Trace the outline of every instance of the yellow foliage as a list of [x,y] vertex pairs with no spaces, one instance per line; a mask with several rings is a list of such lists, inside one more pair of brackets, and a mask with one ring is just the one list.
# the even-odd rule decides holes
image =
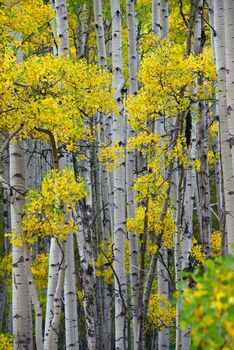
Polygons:
[[[17,48],[21,47],[26,55],[31,51],[34,50],[43,45],[52,47],[53,41],[52,32],[50,26],[47,24],[56,16],[50,4],[44,4],[44,0],[20,0],[20,8],[17,1],[10,0],[2,4],[1,2],[0,19],[0,29],[1,33],[7,32],[7,36],[5,36],[5,44],[8,42],[11,46],[12,52],[15,52]],[[15,33],[20,33],[21,40],[17,40]]]
[[113,261],[113,252],[112,245],[111,241],[106,247],[103,239],[99,244],[99,248],[100,252],[96,260],[96,276],[101,277],[103,277],[104,281],[108,284],[112,284],[113,282],[113,271],[110,265]]
[[13,336],[9,334],[2,333],[1,332],[0,337],[1,350],[13,350]]
[[37,190],[30,190],[26,197],[25,214],[23,218],[22,227],[25,233],[25,240],[30,244],[35,243],[39,237],[51,236],[56,237],[60,240],[64,240],[69,232],[75,232],[77,228],[72,215],[72,209],[78,201],[86,197],[87,195],[84,181],[79,178],[75,179],[73,171],[69,169],[64,169],[61,171],[53,170],[46,175],[42,183],[42,188],[40,192]]
[[104,148],[102,148],[98,156],[100,163],[106,166],[108,172],[110,172],[119,167],[122,159],[124,158],[124,151],[123,146],[122,148],[116,140],[116,142],[114,146],[104,146]]
[[210,349],[215,350],[224,349],[229,350],[233,349],[234,343],[233,311],[234,301],[233,295],[234,287],[234,276],[233,272],[234,266],[234,260],[232,255],[227,255],[223,257],[218,257],[206,260],[206,266],[204,275],[197,271],[193,273],[191,277],[194,281],[194,287],[185,289],[182,295],[181,314],[181,319],[183,328],[190,326],[191,330],[192,349]]
[[221,253],[222,247],[222,233],[218,231],[216,231],[212,233],[211,236],[210,240],[211,244],[211,248],[213,252],[215,255],[219,255]]
[[202,251],[202,246],[199,244],[198,244],[196,239],[194,237],[192,240],[192,243],[191,256],[196,259],[199,264],[204,265],[205,265],[205,255]]
[[[171,249],[173,244],[173,235],[175,231],[175,223],[172,216],[172,211],[169,207],[166,215],[163,220],[160,220],[162,208],[162,202],[158,201],[154,201],[150,199],[148,203],[148,207],[140,206],[136,208],[135,214],[135,218],[127,218],[127,230],[132,233],[139,234],[143,234],[145,227],[145,215],[147,215],[147,219],[148,223],[147,228],[147,232],[153,235],[162,235],[162,243],[165,248]],[[157,251],[157,247],[152,241],[147,248],[149,255]]]
[[48,272],[49,266],[49,255],[45,253],[41,253],[36,255],[36,257],[31,264],[31,270],[34,280],[37,291],[44,296],[44,292],[47,287]]
[[186,140],[185,137],[180,136],[176,141],[176,143],[173,148],[171,152],[168,155],[168,161],[170,162],[177,159],[179,163],[180,164],[185,168],[187,164],[188,161],[187,150]]
[[[213,63],[211,50],[206,49],[203,54],[197,56],[193,55],[186,57],[184,55],[184,46],[172,43],[171,41],[165,39],[156,43],[153,47],[153,52],[148,53],[142,61],[139,71],[139,80],[142,86],[137,97],[129,97],[127,103],[127,108],[131,125],[135,130],[146,129],[146,121],[157,119],[163,114],[169,118],[177,116],[181,113],[184,113],[192,107],[194,101],[210,98],[214,92],[213,82],[216,78],[215,67]],[[197,77],[204,76],[204,86],[200,92],[194,89]]]
[[73,150],[75,146],[80,139],[89,140],[93,141],[93,137],[85,122],[89,118],[101,111],[108,113],[116,110],[116,106],[113,100],[113,96],[109,89],[111,82],[111,76],[103,72],[97,67],[93,65],[88,65],[84,60],[74,63],[70,62],[64,58],[60,58],[49,55],[42,57],[34,56],[25,61],[21,64],[16,65],[10,60],[4,58],[4,64],[1,68],[0,85],[0,92],[2,96],[2,104],[0,106],[3,111],[8,109],[9,104],[11,106],[10,111],[8,111],[0,121],[0,128],[14,131],[16,127],[23,125],[21,132],[21,138],[27,138],[31,137],[48,140],[48,136],[37,129],[41,128],[49,130],[53,133],[58,145],[68,145],[69,151]]
[[125,270],[128,275],[130,272],[130,257],[129,252],[130,254],[129,247],[129,240],[126,239],[124,243],[125,249]]
[[218,135],[219,129],[219,125],[218,121],[213,122],[210,126],[209,131],[210,131],[210,135],[213,137],[217,137]]
[[172,306],[170,302],[167,300],[167,296],[163,294],[161,295],[157,293],[151,296],[149,301],[148,314],[148,322],[153,325],[159,330],[163,330],[165,327],[169,327],[173,325],[175,320],[176,315],[176,311],[174,306]]

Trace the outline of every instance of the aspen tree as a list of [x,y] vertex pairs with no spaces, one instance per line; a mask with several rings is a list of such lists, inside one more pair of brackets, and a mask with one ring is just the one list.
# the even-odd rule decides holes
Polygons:
[[[233,249],[231,246],[234,241],[233,235],[234,229],[234,214],[233,198],[234,194],[233,187],[234,182],[233,178],[234,160],[234,144],[233,140],[234,136],[234,117],[233,100],[234,102],[233,75],[234,68],[233,59],[233,21],[234,5],[232,1],[228,0],[225,3],[225,13],[223,13],[223,9],[219,3],[215,4],[220,6],[215,7],[217,28],[218,34],[219,33],[215,39],[217,45],[216,47],[218,78],[219,89],[224,88],[223,79],[226,81],[226,96],[224,96],[225,89],[219,92],[220,104],[220,108],[223,108],[222,104],[224,103],[226,97],[226,111],[227,125],[224,119],[223,109],[220,114],[221,142],[221,147],[223,147],[222,157],[223,157],[224,186],[226,195],[226,206],[225,210],[226,214],[227,230],[227,237],[228,251],[233,253]],[[225,34],[225,53],[220,38],[221,37],[223,39]],[[230,158],[229,154],[231,154],[232,162],[232,175],[230,172]],[[220,48],[225,55],[221,59]],[[226,56],[226,64],[222,61]],[[222,92],[222,100],[220,95]],[[223,31],[219,30],[219,27]]]
[[[113,173],[113,214],[114,218],[113,235],[113,243],[114,265],[115,275],[114,279],[115,297],[115,349],[123,350],[126,349],[126,284],[125,273],[124,250],[124,243],[126,232],[125,224],[126,220],[125,207],[126,196],[125,195],[125,161],[122,161],[118,169],[115,169]],[[111,0],[112,28],[112,59],[113,81],[112,85],[115,90],[115,99],[119,106],[119,115],[113,115],[113,142],[114,146],[117,142],[120,147],[124,147],[125,143],[124,126],[124,114],[122,90],[124,86],[122,55],[122,16],[120,6],[120,2],[117,0]]]
[[234,64],[233,60],[234,52],[234,24],[233,20],[234,10],[234,3],[230,0],[226,0],[225,3],[225,35],[226,57],[226,80],[227,102],[227,113],[229,133],[230,134],[229,139],[229,145],[232,157],[232,167],[234,170],[234,87],[233,80]]
[[[45,349],[53,347],[57,347],[57,336],[61,313],[61,303],[64,289],[65,309],[65,321],[66,343],[67,347],[72,346],[76,349],[79,350],[78,333],[78,323],[77,306],[76,291],[74,261],[74,247],[72,234],[69,234],[65,243],[63,241],[59,246],[53,237],[51,241],[50,267],[52,275],[49,280],[48,291],[47,295],[49,296],[47,306],[47,315],[45,331]],[[64,56],[68,58],[69,54],[68,20],[68,15],[66,5],[66,1],[54,0],[52,4],[55,10],[56,16],[56,37],[59,38],[58,49],[58,57]],[[64,153],[59,165],[60,169],[69,164],[70,156],[65,154]],[[52,315],[50,310],[54,310]]]
[[226,85],[226,73],[227,65],[226,67],[225,37],[225,12],[223,1],[216,0],[218,1],[214,1],[214,27],[216,34],[214,38],[216,64],[218,91],[218,107],[219,119],[220,137],[221,157],[223,177],[224,197],[225,201],[224,205],[225,209],[225,240],[227,240],[227,246],[225,247],[225,251],[231,251],[231,244],[233,243],[234,215],[234,211],[232,190],[234,185],[233,178],[233,169],[231,159],[232,158],[229,142],[230,136],[228,127]]
[[[14,347],[21,350],[25,349],[30,350],[33,348],[32,329],[31,303],[25,265],[25,256],[23,247],[15,247],[13,244],[12,251],[13,260],[12,265],[12,303],[13,301],[12,309],[13,325],[14,343]],[[24,203],[25,179],[25,169],[26,167],[24,155],[24,147],[22,142],[10,143],[10,186],[15,189],[14,199],[11,205],[11,230],[17,235],[22,234],[21,228],[22,212],[21,208]]]
[[[223,209],[224,207],[224,195],[222,187],[222,170],[221,159],[220,154],[221,156],[220,137],[220,132],[218,129],[217,135],[212,135],[213,147],[215,158],[214,164],[215,174],[216,193],[217,201],[217,211],[218,217],[220,224],[220,231],[224,233],[225,232],[224,213]],[[209,20],[211,28],[210,29],[210,37],[211,47],[214,59],[214,62],[216,62],[215,47],[214,39],[215,35],[214,24],[214,0],[208,1],[209,11]],[[213,97],[212,118],[212,122],[216,124],[218,117],[218,97],[216,92]],[[212,213],[215,214],[215,213],[212,209]]]
[[[129,244],[130,266],[131,299],[131,312],[133,316],[133,349],[137,350],[137,334],[139,326],[138,309],[139,270],[139,262],[138,258],[139,254],[138,242],[138,238],[135,233],[129,232]],[[129,70],[130,94],[131,94],[136,96],[138,91],[137,64],[137,37],[136,19],[134,1],[132,0],[126,0],[126,8],[128,32],[128,60]],[[126,155],[126,176],[127,198],[127,213],[128,217],[133,217],[134,213],[134,195],[132,188],[134,181],[134,177],[136,157],[135,153],[131,150],[127,150]],[[127,127],[127,139],[134,136],[134,131],[128,122]]]
[[[111,242],[110,235],[111,237],[111,210],[112,206],[110,204],[112,196],[110,187],[112,174],[108,173],[105,167],[100,167],[100,164],[98,164],[100,180],[99,195],[99,205],[101,212],[101,231],[102,231],[106,249],[106,254]],[[102,12],[102,0],[94,0],[94,17],[97,42],[98,56],[98,65],[104,69],[107,69],[107,58],[105,38],[105,31]],[[102,327],[105,328],[101,330],[103,343],[102,344],[104,350],[108,350],[111,346],[111,314],[110,310],[111,300],[110,286],[104,281],[103,288],[104,295],[102,299],[103,308]],[[110,116],[100,115],[100,133],[98,137],[100,142],[108,144],[108,134],[110,131]]]
[[[210,188],[209,190],[208,163],[208,105],[204,102],[199,102],[198,105],[201,115],[199,121],[197,125],[197,152],[198,158],[201,162],[200,168],[198,172],[198,182],[199,202],[199,206],[201,211],[202,239],[203,247],[204,251],[208,251],[210,243],[211,223],[210,212],[208,202],[209,204]],[[204,44],[203,40],[204,26],[203,16],[204,12],[204,6],[203,1],[199,1],[195,25],[194,50],[196,54],[202,53]],[[199,82],[198,78],[198,88],[203,85],[202,77]]]
[[77,60],[84,57],[85,47],[85,32],[83,15],[86,9],[86,5],[84,3],[79,13],[78,23],[77,32],[77,53],[76,51]]
[[[33,348],[32,327],[31,302],[27,277],[24,247],[15,247],[13,244],[12,251],[12,311],[13,323],[14,347],[20,350],[23,349],[31,350]],[[10,143],[9,149],[10,161],[10,186],[15,189],[13,200],[11,203],[11,229],[15,237],[23,235],[21,227],[22,219],[22,210],[21,208],[24,204],[24,194],[26,182],[26,167],[24,149],[24,143],[19,141],[16,143]],[[23,59],[23,53],[21,48],[19,48],[16,54],[16,59],[15,63],[18,64],[22,63]],[[22,35],[16,32],[15,37],[22,43]],[[18,10],[21,11],[20,0],[17,1]]]
[[163,39],[168,37],[169,30],[168,19],[168,0],[161,0],[160,3],[160,20],[161,38]]
[[[184,177],[184,189],[181,194],[183,194],[180,199],[181,201],[181,211],[177,227],[180,236],[178,241],[180,246],[178,256],[178,260],[175,265],[178,264],[177,273],[177,284],[180,280],[179,275],[180,271],[186,271],[189,267],[189,259],[192,246],[193,228],[193,212],[195,193],[195,189],[197,186],[197,181],[196,172],[194,168],[187,166],[186,173]],[[202,20],[202,13],[200,12],[203,9],[201,1],[192,1],[190,5],[190,17],[188,25],[187,39],[189,36],[189,31],[194,27],[194,39],[193,44],[191,38],[187,43],[186,53],[190,55],[192,51],[197,56],[201,51]],[[188,110],[186,117],[186,128],[185,132],[187,132],[188,151],[189,159],[193,162],[196,158],[197,127],[197,125],[194,120],[194,116],[192,112]],[[190,348],[190,328],[183,330],[181,330],[179,325],[180,315],[179,305],[177,305],[177,334],[176,343],[177,349],[181,349],[185,350]],[[197,199],[197,207],[199,203]],[[199,108],[197,103],[196,108]],[[203,135],[199,136],[202,138]]]
[[[162,39],[168,38],[168,2],[166,1],[152,0],[152,32]],[[167,299],[169,299],[169,287],[168,264],[168,253],[167,248],[161,246],[159,257],[157,263],[158,291],[159,295],[166,295]],[[160,330],[158,333],[158,348],[162,348],[169,349],[170,345],[170,338],[169,327],[164,330]],[[164,119],[161,115],[157,121],[156,119],[156,131],[159,135],[163,135],[164,131],[163,128]],[[174,187],[173,185],[173,180],[172,183],[172,192],[173,188],[177,188],[176,182]],[[174,182],[175,180],[176,174],[174,171]]]
[[161,25],[160,21],[161,9],[161,1],[159,0],[152,0],[152,32],[159,37],[161,37]]

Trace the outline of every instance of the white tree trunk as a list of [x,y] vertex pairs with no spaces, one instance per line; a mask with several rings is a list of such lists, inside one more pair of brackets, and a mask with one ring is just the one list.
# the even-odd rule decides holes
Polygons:
[[102,14],[102,0],[94,0],[94,13],[95,25],[97,41],[98,51],[98,58],[99,66],[102,67],[106,67],[107,63],[106,54],[105,37],[103,21]]
[[[114,268],[115,272],[114,284],[115,290],[115,349],[122,350],[126,349],[126,306],[125,302],[126,294],[125,265],[124,254],[124,241],[126,237],[126,229],[125,225],[126,219],[126,210],[125,205],[126,201],[125,182],[125,161],[122,161],[118,169],[114,170],[113,197],[114,230],[113,235]],[[115,90],[115,98],[119,106],[119,115],[114,115],[113,120],[113,144],[117,143],[124,148],[125,143],[124,126],[124,112],[122,91],[124,84],[122,58],[122,17],[119,0],[111,0],[112,28],[112,55],[113,87]]]
[[161,38],[163,39],[168,38],[169,29],[168,20],[168,15],[169,17],[168,10],[168,0],[161,0],[160,13],[160,20],[161,34]]
[[57,348],[57,346],[55,342],[55,335],[57,336],[59,333],[59,328],[61,315],[62,301],[64,286],[65,275],[66,267],[66,253],[65,249],[66,245],[65,242],[61,242],[59,245],[60,252],[59,257],[59,262],[60,260],[59,267],[58,276],[56,288],[53,301],[53,316],[50,323],[48,331],[48,350],[52,349]]
[[[138,305],[139,297],[138,299],[139,279],[139,262],[138,257],[139,255],[138,238],[136,234],[130,232],[128,233],[129,241],[130,269],[131,298],[131,310],[133,317],[133,349],[136,350],[138,346],[137,343],[137,333],[139,328]],[[138,91],[138,86],[137,73],[138,69],[137,64],[137,32],[134,0],[127,0],[126,3],[127,22],[128,28],[128,60],[129,70],[130,90],[130,94],[136,95]],[[127,199],[127,217],[134,217],[134,193],[132,189],[135,178],[135,171],[136,155],[134,151],[126,150],[126,177]],[[128,123],[127,126],[127,139],[135,135],[134,131]]]
[[33,306],[34,306],[35,314],[35,336],[36,346],[37,350],[43,350],[43,337],[42,320],[43,322],[42,314],[42,310],[38,297],[36,289],[34,282],[34,279],[31,270],[31,264],[30,260],[31,260],[29,248],[28,249],[27,243],[24,243],[25,268],[29,287],[29,290]]
[[[229,144],[230,150],[232,157],[232,167],[234,170],[234,84],[233,80],[234,68],[234,22],[233,17],[234,19],[234,2],[231,0],[225,0],[225,35],[226,57],[226,80],[227,102],[227,113],[229,133],[230,134],[229,139]],[[234,191],[233,191],[232,198],[232,202],[234,195]]]
[[[48,284],[47,291],[46,316],[45,320],[44,343],[44,350],[49,350],[48,336],[49,332],[50,325],[52,321],[53,317],[54,309],[53,307],[56,288],[58,279],[59,267],[59,247],[55,239],[53,237],[51,240],[49,260]],[[55,350],[57,349],[57,334],[53,332],[54,333],[50,336],[54,336],[52,341],[53,345],[52,349]]]
[[86,5],[84,4],[82,7],[82,9],[79,14],[80,15],[78,19],[77,36],[77,50],[76,57],[77,55],[77,60],[84,57],[85,51],[85,30],[84,26],[83,13],[86,9]]
[[217,73],[218,95],[218,104],[219,117],[220,131],[221,153],[221,158],[223,174],[224,195],[225,203],[224,202],[225,210],[225,217],[226,221],[225,230],[225,234],[227,237],[227,244],[226,251],[232,252],[231,244],[234,242],[234,202],[233,197],[234,195],[233,190],[234,186],[232,160],[231,152],[229,144],[230,136],[228,128],[227,111],[226,81],[225,37],[225,25],[226,19],[224,11],[224,4],[222,0],[216,0],[214,3],[214,26],[216,33],[214,40],[215,46],[216,67]]
[[69,42],[68,21],[68,16],[66,4],[66,0],[51,0],[54,4],[54,6],[56,14],[56,20],[57,38],[59,38],[58,49],[58,56],[69,56]]
[[[25,349],[29,350],[33,349],[32,325],[31,304],[25,262],[24,247],[15,247],[13,244],[12,251],[12,310],[13,324],[14,348],[21,350]],[[18,139],[16,143],[10,143],[9,149],[10,163],[10,185],[13,189],[13,194],[11,204],[11,228],[13,239],[19,237],[23,238],[23,233],[21,228],[22,220],[22,207],[25,202],[24,198],[25,194],[26,178],[26,163],[24,151],[24,142],[19,142]],[[16,54],[16,64],[22,63],[23,59],[23,51],[19,48]],[[22,41],[22,35],[16,32],[15,36],[17,40]],[[18,0],[17,3],[20,11],[20,0]]]
[[67,237],[66,242],[66,255],[65,253],[66,259],[66,265],[65,278],[64,291],[65,313],[65,323],[66,345],[66,349],[70,349],[79,350],[78,326],[77,303],[76,289],[75,272],[74,242],[73,234],[69,233]]
[[[33,349],[31,307],[31,303],[25,266],[24,247],[15,247],[13,244],[12,251],[12,309],[13,323],[14,345],[14,349],[25,350],[25,349],[29,350]],[[26,167],[24,155],[24,148],[22,142],[10,143],[10,185],[14,188],[13,193],[13,199],[11,205],[11,229],[13,233],[13,238],[22,235],[21,227],[22,215],[22,210],[21,208],[24,204],[25,179],[26,173],[25,174]]]
[[161,11],[161,4],[160,0],[152,0],[152,32],[160,38],[161,36],[161,28],[160,17]]
[[86,336],[87,340],[88,350],[97,350],[97,335],[96,333],[97,317],[95,287],[94,274],[95,268],[93,260],[92,241],[92,237],[90,224],[92,220],[90,209],[85,203],[79,205],[78,213],[75,214],[76,222],[78,226],[78,230],[76,236],[78,245],[79,259],[79,271],[82,282],[82,286],[83,304],[85,316]]

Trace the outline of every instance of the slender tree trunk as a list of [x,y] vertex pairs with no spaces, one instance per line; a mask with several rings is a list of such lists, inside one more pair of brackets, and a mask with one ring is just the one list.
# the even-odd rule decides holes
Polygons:
[[102,67],[106,67],[107,65],[106,49],[105,40],[105,35],[103,22],[102,11],[102,1],[100,0],[94,0],[94,13],[95,25],[97,41],[98,51],[98,58],[99,66]]
[[[12,309],[13,323],[14,345],[14,349],[25,350],[25,349],[29,350],[33,349],[32,328],[31,303],[25,266],[25,262],[24,247],[15,247],[13,244],[12,251]],[[25,168],[26,166],[24,156],[24,149],[23,142],[10,143],[10,184],[14,191],[13,200],[11,204],[11,229],[13,233],[13,239],[22,236],[21,226],[22,216],[22,210],[21,208],[24,204],[25,178]]]
[[[46,315],[45,320],[44,343],[44,350],[49,350],[48,337],[50,325],[52,321],[54,312],[53,309],[55,293],[58,279],[59,267],[59,247],[55,239],[53,237],[51,240],[49,260],[48,283],[47,292]],[[57,334],[53,332],[54,333],[50,336],[54,339],[49,341],[53,343],[52,348],[54,350],[58,349],[57,348],[57,344],[58,340],[57,338]]]
[[[234,59],[233,61],[234,53],[234,19],[233,21],[234,15],[234,4],[232,0],[225,0],[225,35],[226,57],[226,80],[227,102],[227,114],[229,134],[229,144],[230,150],[232,157],[232,167],[234,170],[234,86],[233,82],[234,66]],[[232,202],[234,195],[234,190],[232,196]],[[234,172],[233,175],[234,177]],[[233,244],[233,239],[232,242]]]
[[74,241],[73,234],[69,233],[66,240],[66,255],[65,253],[66,259],[66,264],[65,279],[64,290],[65,312],[65,323],[66,345],[66,349],[70,349],[79,350],[78,326],[77,303],[76,289],[75,272],[75,268],[74,245]]
[[88,347],[88,350],[97,350],[97,334],[96,330],[97,322],[96,297],[95,292],[95,285],[94,274],[95,268],[93,260],[92,241],[92,217],[91,206],[84,199],[83,203],[79,204],[79,208],[75,215],[76,221],[78,225],[78,230],[76,236],[78,245],[79,259],[79,273],[81,278],[82,284],[82,290],[84,310],[85,315],[86,335]]
[[80,58],[84,58],[85,54],[85,34],[84,21],[83,16],[82,16],[86,9],[86,4],[84,4],[83,3],[82,8],[79,13],[78,19],[77,36],[77,50],[76,55],[78,61]]
[[163,39],[168,38],[169,29],[168,22],[168,15],[169,17],[168,10],[168,0],[161,0],[160,13],[160,20],[161,34],[161,38]]
[[226,81],[225,37],[225,25],[226,19],[224,11],[224,3],[220,0],[216,0],[214,3],[214,26],[216,33],[214,38],[215,50],[218,91],[218,107],[220,131],[221,153],[221,159],[223,175],[224,198],[225,202],[224,204],[225,210],[225,235],[227,238],[227,246],[224,250],[231,252],[232,250],[231,245],[234,241],[233,231],[234,233],[234,210],[233,191],[234,185],[233,176],[232,157],[229,143],[230,137],[228,128],[227,111]]
[[[12,310],[13,324],[14,348],[21,350],[25,349],[29,350],[33,349],[32,323],[31,306],[26,270],[25,262],[24,247],[15,247],[13,243],[12,252]],[[21,228],[22,218],[22,207],[25,203],[24,198],[25,194],[26,176],[26,164],[24,150],[24,142],[17,141],[16,143],[10,143],[9,151],[10,159],[10,185],[13,190],[13,195],[11,203],[11,228],[13,239],[21,238],[23,243],[23,233]],[[15,63],[18,64],[22,63],[23,59],[23,53],[21,49],[18,49]],[[22,41],[22,35],[18,33],[15,36],[17,40]],[[18,0],[17,2],[20,12],[20,1]]]
[[[125,161],[122,161],[119,168],[114,170],[113,178],[113,205],[114,223],[113,242],[114,264],[115,275],[114,279],[115,295],[115,350],[122,350],[126,349],[126,302],[125,304],[126,294],[125,265],[124,256],[124,241],[126,237],[126,230],[125,226],[126,218],[125,200],[126,202],[125,187]],[[112,59],[113,81],[113,87],[115,90],[115,99],[119,106],[119,115],[114,115],[113,120],[113,144],[117,143],[124,148],[125,143],[124,126],[124,111],[122,90],[124,86],[122,55],[122,17],[119,0],[111,0],[112,28]]]
[[66,248],[65,242],[61,242],[59,245],[60,250],[60,254],[59,258],[60,262],[59,267],[57,283],[53,302],[53,315],[48,331],[48,350],[52,349],[57,348],[57,344],[55,343],[55,339],[54,332],[56,335],[56,337],[59,333],[59,328],[61,315],[62,305],[62,299],[63,295],[64,285],[66,266],[65,253],[66,255],[65,246]]
[[[168,28],[168,1],[152,0],[152,32],[162,39],[168,38],[169,31]],[[169,300],[169,287],[168,264],[168,253],[167,248],[161,246],[159,253],[159,257],[157,261],[158,291],[159,295],[166,295],[167,300]],[[168,350],[170,347],[170,328],[166,328],[163,330],[158,330],[158,343],[157,345],[159,349],[163,349]],[[156,133],[162,136],[164,132],[163,123],[164,125],[164,116],[160,116],[158,120],[156,120]],[[173,179],[172,181],[172,191],[177,189],[177,184],[173,185]],[[176,179],[176,171],[174,171],[172,176]],[[165,174],[165,169],[163,171]]]
[[30,252],[26,242],[24,242],[24,249],[25,263],[25,267],[28,283],[30,296],[31,296],[32,303],[35,311],[35,336],[36,346],[37,350],[43,350],[43,342],[42,315],[42,310],[38,297],[36,289],[34,282],[33,276],[31,271]]
[[208,252],[210,245],[211,221],[209,204],[210,202],[209,177],[208,168],[208,121],[207,123],[208,117],[208,112],[206,104],[200,101],[199,107],[201,114],[198,126],[197,153],[201,163],[200,168],[198,174],[199,192],[200,204],[202,220],[202,240],[203,248],[204,252]]
[[152,32],[159,37],[161,37],[161,25],[160,21],[161,5],[161,1],[159,0],[152,0]]
[[[133,317],[133,349],[136,350],[138,346],[137,343],[137,334],[139,327],[138,307],[139,271],[139,258],[138,238],[136,234],[130,232],[128,233],[129,243],[130,267],[131,302],[131,310]],[[135,10],[133,0],[126,0],[126,10],[128,22],[127,21],[128,29],[128,60],[129,70],[130,90],[130,94],[137,95],[138,89],[137,70],[138,72],[137,61],[137,34]],[[135,179],[134,172],[135,174],[136,155],[134,151],[126,150],[126,177],[127,199],[127,217],[134,217],[134,193],[132,189]],[[127,127],[127,139],[136,135],[128,122]]]

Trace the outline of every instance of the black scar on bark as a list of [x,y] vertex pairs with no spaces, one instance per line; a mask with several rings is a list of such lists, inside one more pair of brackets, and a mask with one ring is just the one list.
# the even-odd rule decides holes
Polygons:
[[192,124],[192,118],[190,110],[188,110],[186,117],[186,118],[185,135],[187,147],[189,147],[189,146],[191,142],[191,138]]

